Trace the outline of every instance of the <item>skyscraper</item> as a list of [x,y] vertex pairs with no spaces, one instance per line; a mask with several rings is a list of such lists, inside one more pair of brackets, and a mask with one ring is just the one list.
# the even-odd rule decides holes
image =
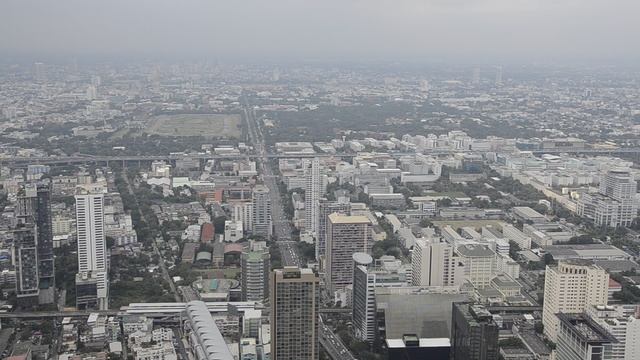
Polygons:
[[316,259],[320,260],[321,257],[325,255],[326,249],[326,242],[327,224],[328,216],[333,213],[338,213],[346,215],[350,215],[351,204],[346,201],[330,201],[326,199],[321,199],[319,203],[318,226],[318,231],[315,244],[316,248]]
[[37,235],[36,239],[37,245],[37,249],[39,285],[39,304],[49,304],[54,302],[55,298],[55,276],[53,252],[53,237],[51,211],[50,196],[50,188],[48,184],[38,184],[30,183],[25,185],[17,200],[17,212],[16,216],[20,223],[34,223]]
[[319,277],[310,269],[303,269],[295,267],[286,267],[282,269],[274,270],[271,274],[270,286],[271,328],[271,359],[276,360],[318,360],[318,319],[319,297]]
[[546,266],[544,293],[543,316],[544,334],[556,343],[559,320],[556,314],[561,312],[570,313],[581,313],[588,307],[594,305],[606,305],[608,298],[608,288],[609,276],[605,270],[588,261],[575,259],[571,260],[560,261],[557,266]]
[[306,186],[305,189],[305,231],[317,237],[319,230],[319,202],[323,192],[323,182],[320,162],[318,158],[313,158],[310,164],[306,166],[305,173]]
[[501,66],[497,66],[496,69],[496,74],[495,85],[498,86],[502,85],[503,83],[503,67]]
[[618,226],[629,226],[637,215],[638,208],[635,196],[637,192],[637,183],[628,171],[609,171],[601,182],[599,192],[615,200],[619,203],[618,214]]
[[427,241],[418,239],[416,242],[412,255],[412,284],[415,286],[453,286],[458,285],[462,282],[464,275],[463,268],[458,266],[457,257],[454,256],[453,246],[438,239]]
[[104,223],[104,195],[100,193],[91,193],[83,191],[75,195],[76,205],[77,239],[78,245],[78,273],[76,277],[76,302],[78,308],[91,308],[108,309],[108,302],[109,284],[107,262],[107,254]]
[[493,319],[492,315],[484,306],[467,303],[454,303],[452,315],[451,354],[450,360],[497,360],[499,357],[499,348],[498,344],[499,328]]
[[39,290],[38,257],[37,248],[37,231],[34,223],[28,223],[19,225],[13,232],[13,258],[15,262],[16,276],[16,293],[20,306],[29,306],[38,304]]
[[371,222],[366,216],[349,216],[333,213],[328,216],[326,248],[326,284],[331,295],[336,291],[344,289],[347,285],[351,285],[353,280],[353,254],[359,252],[370,253],[372,248],[371,235]]
[[270,193],[268,187],[261,185],[257,185],[253,190],[252,196],[253,202],[253,233],[268,238],[272,235],[271,203]]
[[376,327],[375,316],[376,311],[375,292],[376,274],[370,268],[373,261],[372,257],[365,253],[355,253],[353,256],[354,269],[353,282],[352,307],[352,319],[354,335],[357,339],[367,342],[373,342],[375,338]]
[[242,291],[242,301],[256,301],[265,302],[269,296],[269,285],[270,257],[269,252],[266,250],[262,252],[254,251],[243,252],[241,256],[241,271],[242,277],[241,281]]

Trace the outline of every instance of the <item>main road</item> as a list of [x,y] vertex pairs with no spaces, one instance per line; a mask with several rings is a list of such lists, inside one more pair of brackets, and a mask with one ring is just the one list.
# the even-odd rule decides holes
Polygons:
[[245,97],[244,106],[244,113],[247,124],[249,137],[256,153],[258,156],[260,170],[264,184],[269,190],[271,201],[271,215],[273,226],[273,234],[282,255],[283,265],[288,266],[301,266],[300,258],[296,250],[295,243],[291,237],[293,230],[290,220],[286,216],[282,202],[281,194],[274,174],[269,162],[264,141],[264,137],[261,128],[259,127],[255,118],[255,112],[250,106]]

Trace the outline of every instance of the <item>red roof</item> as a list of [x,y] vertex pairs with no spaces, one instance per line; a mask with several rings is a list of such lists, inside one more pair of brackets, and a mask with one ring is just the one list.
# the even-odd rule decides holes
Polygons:
[[230,244],[226,244],[224,248],[224,252],[225,254],[233,252],[237,252],[240,253],[242,252],[244,248],[242,244],[232,243]]
[[622,288],[622,285],[613,279],[611,278],[609,278],[609,286],[608,284],[609,289],[616,288]]
[[207,222],[207,223],[202,224],[201,229],[201,234],[200,241],[203,242],[213,242],[214,240],[215,233],[215,229],[213,224]]

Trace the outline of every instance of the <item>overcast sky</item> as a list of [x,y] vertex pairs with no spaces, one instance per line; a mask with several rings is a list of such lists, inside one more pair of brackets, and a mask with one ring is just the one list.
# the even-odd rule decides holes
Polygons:
[[96,55],[207,56],[215,58],[241,58],[254,61],[265,59],[320,59],[373,60],[454,59],[461,61],[556,61],[593,60],[614,62],[640,59],[640,0],[100,0],[0,0],[0,54],[63,55]]

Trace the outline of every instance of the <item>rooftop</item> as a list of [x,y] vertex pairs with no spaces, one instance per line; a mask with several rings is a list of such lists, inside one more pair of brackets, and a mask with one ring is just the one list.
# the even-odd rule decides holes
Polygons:
[[332,224],[370,224],[370,221],[368,217],[360,215],[349,216],[345,215],[341,215],[337,213],[329,214],[329,218]]

